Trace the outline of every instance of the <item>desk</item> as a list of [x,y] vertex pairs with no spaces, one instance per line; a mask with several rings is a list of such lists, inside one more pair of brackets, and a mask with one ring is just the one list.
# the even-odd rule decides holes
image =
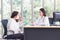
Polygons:
[[24,28],[25,40],[60,40],[60,26],[24,26]]
[[24,28],[60,28],[60,26],[24,26]]

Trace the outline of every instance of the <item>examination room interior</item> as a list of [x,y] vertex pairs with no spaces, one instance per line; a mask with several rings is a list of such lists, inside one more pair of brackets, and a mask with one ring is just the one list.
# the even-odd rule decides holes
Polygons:
[[[41,8],[45,8],[44,9],[46,13],[46,17],[47,16],[49,20],[49,24],[51,24],[49,26],[45,26],[46,28],[51,27],[55,27],[56,29],[56,27],[60,28],[60,0],[0,0],[0,38],[4,39],[5,37],[6,34],[7,36],[7,24],[9,19],[10,19],[13,12],[16,11],[18,12],[18,15],[21,20],[20,21],[22,20],[21,25],[23,26],[20,26],[20,33],[21,37],[19,37],[23,40],[24,38],[24,28],[30,28],[28,27],[33,28],[35,27],[36,29],[37,27],[33,25],[33,22],[37,22],[36,21],[39,17],[39,12]],[[44,28],[44,26],[42,26],[36,25],[39,27],[37,28],[42,27]],[[12,23],[12,25],[13,25],[13,24]],[[9,38],[8,37],[8,39],[9,39]]]

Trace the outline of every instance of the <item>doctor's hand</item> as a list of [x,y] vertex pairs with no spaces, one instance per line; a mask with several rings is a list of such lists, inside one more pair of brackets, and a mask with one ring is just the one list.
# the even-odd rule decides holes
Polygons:
[[34,22],[32,20],[31,22],[32,26],[34,26]]

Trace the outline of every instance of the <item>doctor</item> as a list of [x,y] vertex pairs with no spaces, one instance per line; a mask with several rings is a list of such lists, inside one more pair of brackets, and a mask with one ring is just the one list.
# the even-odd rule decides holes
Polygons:
[[50,24],[49,25],[49,20],[47,16],[46,15],[45,9],[43,8],[42,7],[39,11],[39,17],[37,21],[32,23],[34,24],[32,25],[37,26],[49,26]]

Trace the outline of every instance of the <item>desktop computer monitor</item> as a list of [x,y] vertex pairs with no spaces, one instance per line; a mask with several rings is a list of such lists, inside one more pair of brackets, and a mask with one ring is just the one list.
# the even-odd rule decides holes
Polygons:
[[53,19],[56,21],[60,21],[60,12],[53,12]]

